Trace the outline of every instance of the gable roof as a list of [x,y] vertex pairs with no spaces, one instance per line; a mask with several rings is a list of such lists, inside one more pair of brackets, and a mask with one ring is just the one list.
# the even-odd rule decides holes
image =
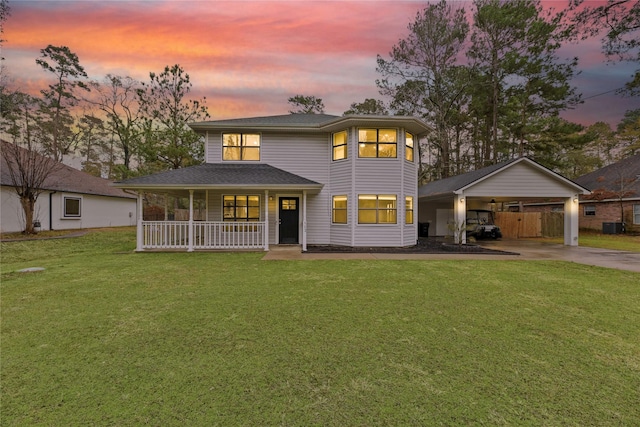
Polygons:
[[230,164],[205,164],[167,171],[129,179],[115,183],[115,187],[135,189],[174,189],[225,188],[258,188],[262,189],[283,188],[288,188],[318,190],[322,188],[322,184],[266,164],[243,164],[234,163]]
[[463,174],[432,182],[419,187],[418,193],[419,197],[432,197],[459,194],[465,190],[495,175],[520,163],[525,163],[536,169],[540,172],[570,187],[573,187],[577,192],[585,194],[589,193],[588,189],[556,173],[534,161],[526,157],[516,158]]
[[[91,175],[87,173],[73,168],[59,162],[57,167],[47,176],[43,184],[42,190],[93,195],[124,198],[135,198],[136,196],[128,193],[111,185],[111,181]],[[0,185],[14,187],[9,171],[9,166],[4,156],[0,156]],[[2,140],[3,150],[5,144],[12,144]]]
[[253,131],[268,130],[274,130],[292,132],[331,132],[344,129],[349,126],[394,126],[403,127],[417,135],[423,134],[431,129],[425,123],[416,117],[401,116],[353,115],[339,116],[324,114],[288,114],[282,115],[232,119],[192,123],[188,125],[197,132],[205,132],[209,130],[249,130]]
[[593,190],[592,198],[598,198],[607,197],[607,194],[612,197],[618,197],[622,191],[624,194],[623,198],[640,197],[640,154],[636,154],[575,179],[576,182]]

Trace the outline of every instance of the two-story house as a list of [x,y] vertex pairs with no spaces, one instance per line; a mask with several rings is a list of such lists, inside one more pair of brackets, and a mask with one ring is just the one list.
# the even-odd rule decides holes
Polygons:
[[[417,241],[417,207],[418,139],[430,129],[418,118],[391,116],[336,116],[321,114],[293,114],[287,115],[201,122],[189,125],[205,138],[205,164],[116,182],[116,187],[138,191],[137,250],[181,248],[191,251],[199,249],[268,249],[271,244],[299,244],[305,251],[308,244],[358,246],[412,246]],[[189,221],[142,221],[142,196],[144,192],[166,193],[189,197],[191,214]],[[206,221],[193,221],[193,198],[205,199]]]

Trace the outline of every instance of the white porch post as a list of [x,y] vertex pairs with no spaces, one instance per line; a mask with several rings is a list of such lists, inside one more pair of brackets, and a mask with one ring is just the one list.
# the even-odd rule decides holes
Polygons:
[[466,244],[466,197],[462,194],[456,194],[454,201],[454,242],[460,244]]
[[302,251],[306,253],[307,247],[307,195],[307,191],[303,189],[303,211],[302,234]]
[[268,213],[269,205],[269,191],[265,190],[265,209],[264,234],[264,249],[265,251],[269,251],[269,211]]
[[577,194],[564,200],[564,245],[573,246],[578,246],[579,222],[579,197]]
[[136,251],[139,252],[143,251],[143,241],[144,243],[143,236],[143,196],[142,192],[138,192],[137,203],[137,227],[136,238],[137,236],[136,243]]
[[164,202],[164,221],[168,221],[168,193],[165,193]]
[[194,229],[193,212],[193,208],[194,190],[189,190],[189,212],[188,235],[188,252],[193,252]]

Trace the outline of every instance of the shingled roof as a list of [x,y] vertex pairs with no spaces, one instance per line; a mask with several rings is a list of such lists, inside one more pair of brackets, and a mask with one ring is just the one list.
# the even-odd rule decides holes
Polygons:
[[640,197],[640,154],[631,156],[590,173],[575,179],[575,182],[592,190],[592,195],[584,198],[616,198],[621,195],[625,198],[635,198]]
[[262,189],[277,188],[316,189],[322,188],[322,184],[274,167],[267,164],[205,164],[158,173],[129,179],[115,183],[115,187],[137,189],[168,188],[172,189],[197,188],[239,188],[258,187]]
[[[128,198],[135,198],[136,196],[128,193],[111,185],[111,181],[83,172],[63,164],[59,163],[57,167],[47,176],[41,190],[83,194],[113,197]],[[1,160],[0,175],[0,184],[3,186],[12,186],[14,185],[9,172],[9,167],[4,156],[0,156]],[[3,150],[5,144],[12,144],[2,140]]]
[[417,135],[425,134],[430,128],[421,119],[408,116],[349,115],[345,116],[339,116],[324,114],[300,114],[293,114],[257,117],[221,120],[199,122],[188,125],[197,132],[238,130],[249,131],[274,131],[307,133],[312,132],[332,132],[343,129],[347,126],[395,126],[402,127]]

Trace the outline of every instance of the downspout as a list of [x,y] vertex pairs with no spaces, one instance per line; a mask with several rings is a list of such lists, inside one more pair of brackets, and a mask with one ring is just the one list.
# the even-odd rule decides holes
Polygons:
[[49,193],[49,219],[50,231],[53,231],[53,224],[52,220],[53,216],[52,209],[52,196],[58,191],[53,191]]

